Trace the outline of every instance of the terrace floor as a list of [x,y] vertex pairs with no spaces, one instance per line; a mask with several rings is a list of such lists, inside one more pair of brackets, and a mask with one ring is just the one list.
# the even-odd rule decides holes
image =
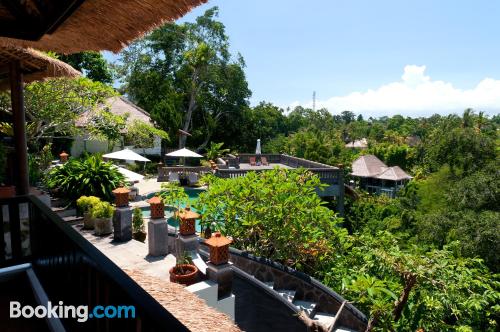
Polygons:
[[132,278],[137,283],[186,326],[191,331],[211,331],[236,332],[241,331],[230,317],[209,306],[198,296],[186,290],[181,285],[169,282],[169,269],[175,265],[176,258],[171,254],[164,256],[153,257],[149,256],[147,243],[132,240],[125,242],[115,242],[112,235],[100,237],[93,235],[93,230],[83,230],[81,224],[73,226],[79,233]]
[[248,163],[240,163],[239,165],[241,170],[269,170],[274,168],[277,166],[280,168],[290,169],[293,168],[289,166],[284,164],[278,163],[268,163],[270,164],[266,166],[262,165],[257,166],[253,166]]

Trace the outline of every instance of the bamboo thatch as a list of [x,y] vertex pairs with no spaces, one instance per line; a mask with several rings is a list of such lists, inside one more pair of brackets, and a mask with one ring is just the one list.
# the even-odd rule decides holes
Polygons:
[[[29,48],[9,47],[0,46],[0,67],[5,68],[11,61],[20,61],[24,75],[24,81],[26,83],[52,77],[77,77],[81,73],[69,65],[61,61],[46,55],[41,52]],[[9,88],[9,79],[8,74],[6,71],[4,75],[0,75],[0,90]]]
[[8,38],[0,38],[0,45],[30,47],[46,51],[53,51],[66,54],[84,51],[95,51],[108,50],[116,53],[136,39],[167,22],[180,18],[194,7],[206,2],[208,0],[85,0],[78,9],[51,34],[45,34],[39,41],[31,41]]

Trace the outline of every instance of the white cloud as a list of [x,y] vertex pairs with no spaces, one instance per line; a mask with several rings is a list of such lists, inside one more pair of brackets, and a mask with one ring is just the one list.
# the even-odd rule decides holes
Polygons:
[[[455,88],[451,83],[437,80],[433,81],[430,77],[425,75],[426,66],[406,65],[400,81],[383,85],[376,89],[363,92],[353,92],[344,96],[336,96],[326,100],[317,100],[317,108],[325,107],[335,114],[347,109],[367,116],[376,116],[400,114],[412,116],[429,115],[436,113],[444,114],[455,113],[460,113],[466,108],[470,107],[480,111],[485,111],[490,114],[497,114],[500,110],[500,80],[485,78],[472,89],[466,90]],[[312,101],[302,104],[308,107],[312,107]],[[299,103],[293,102],[294,106]]]

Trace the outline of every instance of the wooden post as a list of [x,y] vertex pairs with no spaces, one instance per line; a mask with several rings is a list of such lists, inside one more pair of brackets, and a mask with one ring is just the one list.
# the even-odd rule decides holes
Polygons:
[[12,61],[9,65],[9,73],[11,92],[11,97],[13,120],[13,127],[17,170],[16,185],[17,195],[24,195],[29,193],[28,157],[27,152],[26,127],[25,120],[25,115],[23,95],[23,78],[21,70],[21,65],[20,61]]

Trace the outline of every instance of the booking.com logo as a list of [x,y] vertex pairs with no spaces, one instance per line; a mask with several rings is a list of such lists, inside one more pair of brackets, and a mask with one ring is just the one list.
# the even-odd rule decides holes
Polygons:
[[135,306],[130,305],[128,306],[123,305],[119,306],[110,305],[106,306],[98,305],[89,310],[89,307],[84,305],[79,306],[69,305],[64,305],[63,301],[59,301],[58,305],[52,305],[52,301],[48,301],[47,306],[41,305],[35,307],[28,305],[22,306],[20,302],[14,301],[10,301],[10,318],[17,318],[21,317],[26,318],[30,318],[34,317],[41,318],[76,318],[78,322],[85,322],[89,319],[95,318],[99,319],[104,318],[135,318]]

